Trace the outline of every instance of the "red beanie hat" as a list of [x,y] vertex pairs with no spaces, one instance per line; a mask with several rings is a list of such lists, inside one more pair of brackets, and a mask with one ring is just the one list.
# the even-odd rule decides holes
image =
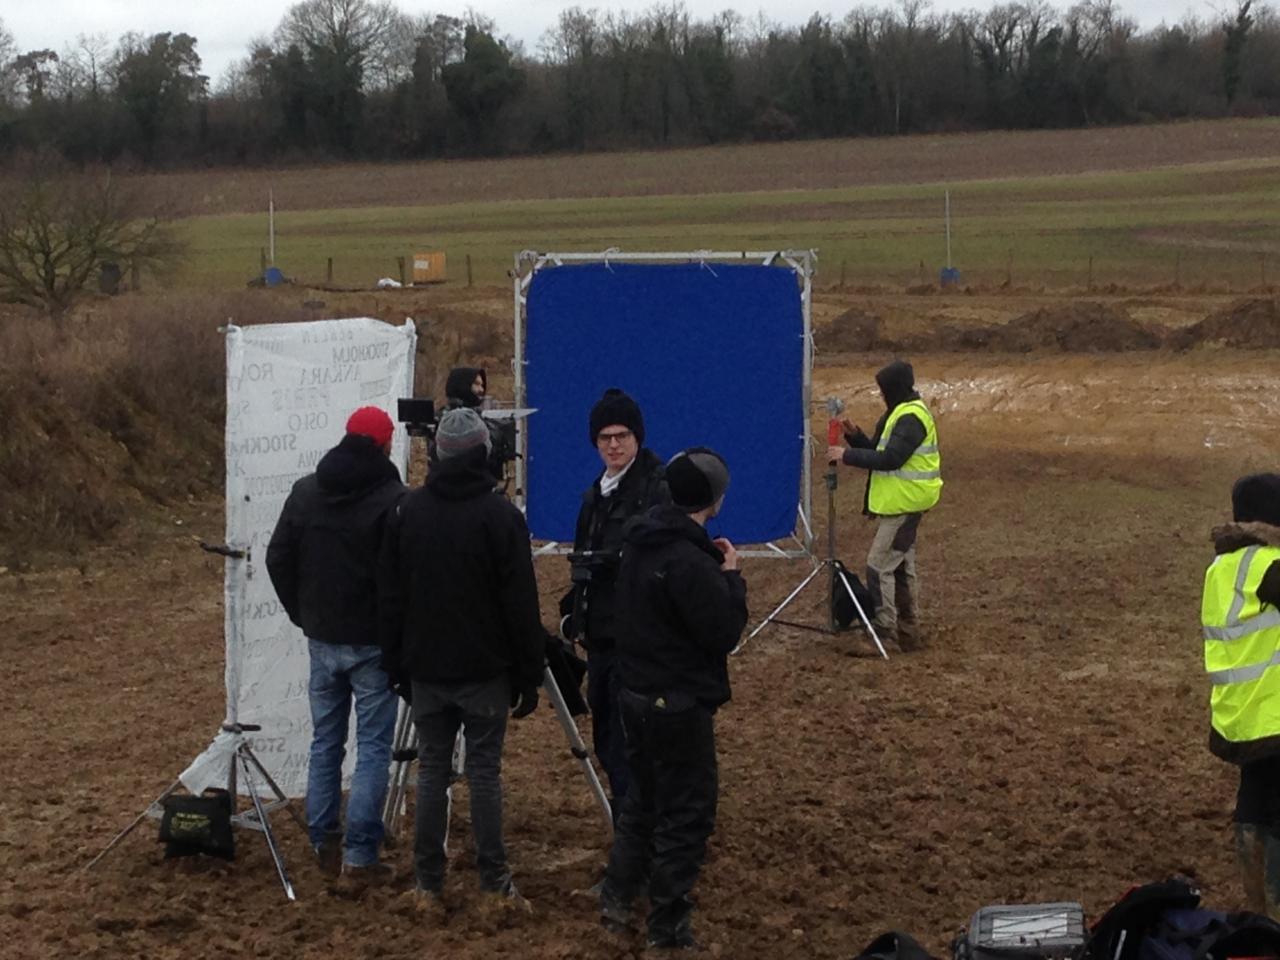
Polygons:
[[381,448],[391,441],[394,430],[393,422],[386,412],[376,406],[366,406],[356,410],[349,418],[346,425],[347,435],[361,435],[369,437]]

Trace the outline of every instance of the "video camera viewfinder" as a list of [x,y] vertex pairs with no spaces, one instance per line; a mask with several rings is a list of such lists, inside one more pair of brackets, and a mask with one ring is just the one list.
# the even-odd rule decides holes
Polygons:
[[406,425],[409,436],[426,437],[433,437],[437,423],[434,399],[400,398],[397,404],[397,419]]

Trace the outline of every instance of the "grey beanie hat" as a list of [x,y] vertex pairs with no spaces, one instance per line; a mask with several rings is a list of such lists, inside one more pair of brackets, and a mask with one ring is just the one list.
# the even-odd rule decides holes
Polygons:
[[718,453],[706,447],[694,447],[677,453],[666,466],[666,477],[673,505],[687,513],[694,513],[712,506],[722,498],[729,485],[730,476],[726,463]]
[[435,444],[438,457],[441,461],[459,456],[477,447],[483,446],[487,457],[492,443],[488,427],[479,413],[472,408],[462,407],[448,410],[441,416],[435,434]]

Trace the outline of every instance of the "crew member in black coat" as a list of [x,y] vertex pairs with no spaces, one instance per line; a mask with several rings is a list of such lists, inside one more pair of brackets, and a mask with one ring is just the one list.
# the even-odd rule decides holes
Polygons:
[[605,468],[583,495],[575,530],[573,566],[574,585],[561,601],[562,633],[567,639],[577,639],[587,651],[587,702],[591,713],[594,752],[609,781],[615,821],[628,788],[629,777],[618,703],[619,690],[615,650],[617,631],[614,584],[626,524],[653,506],[668,502],[662,461],[644,445],[645,429],[642,413],[634,399],[617,388],[607,390],[589,413],[589,434]]
[[[287,499],[267,549],[266,566],[274,588],[291,620],[302,629],[309,647],[309,697],[313,728],[305,809],[310,837],[325,873],[345,872],[368,880],[383,879],[391,870],[379,862],[379,846],[383,837],[382,808],[386,794],[398,701],[379,662],[376,571],[385,518],[406,489],[389,457],[393,428],[391,418],[378,407],[363,407],[351,415],[342,441],[320,459],[315,473],[298,480]],[[348,801],[345,840],[340,829],[341,772],[353,699],[356,711],[357,760]]]
[[415,844],[415,869],[418,888],[425,896],[440,897],[445,879],[449,781],[454,742],[461,727],[467,748],[465,765],[481,890],[505,899],[519,901],[509,870],[503,837],[500,765],[509,708],[515,717],[527,716],[536,707],[544,664],[544,639],[528,529],[520,510],[495,490],[485,465],[490,433],[473,408],[448,410],[440,419],[435,436],[439,461],[431,470],[425,486],[403,499],[389,519],[379,570],[379,596],[384,662],[397,681],[410,680],[414,718],[420,741]]
[[632,905],[647,881],[650,910],[646,923],[650,948],[675,949],[695,946],[691,930],[692,891],[705,856],[706,843],[714,829],[718,790],[713,714],[731,698],[726,658],[739,641],[747,620],[746,585],[738,571],[737,551],[727,539],[711,540],[704,526],[719,511],[730,476],[722,457],[707,448],[694,448],[676,455],[665,467],[672,505],[654,507],[628,527],[616,588],[617,646],[622,684],[620,702],[632,783],[619,816],[601,895],[602,921],[613,930],[630,929]]

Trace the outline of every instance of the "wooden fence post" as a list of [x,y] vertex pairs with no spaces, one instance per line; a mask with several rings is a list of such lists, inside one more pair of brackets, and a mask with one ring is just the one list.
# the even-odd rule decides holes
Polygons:
[[334,273],[333,268],[333,257],[331,256],[327,258],[326,273],[326,285],[332,285]]
[[469,288],[473,286],[473,282],[472,259],[469,253],[465,255],[465,259],[467,284]]
[[400,285],[404,286],[406,282],[406,270],[405,257],[401,256],[397,256],[397,261]]

